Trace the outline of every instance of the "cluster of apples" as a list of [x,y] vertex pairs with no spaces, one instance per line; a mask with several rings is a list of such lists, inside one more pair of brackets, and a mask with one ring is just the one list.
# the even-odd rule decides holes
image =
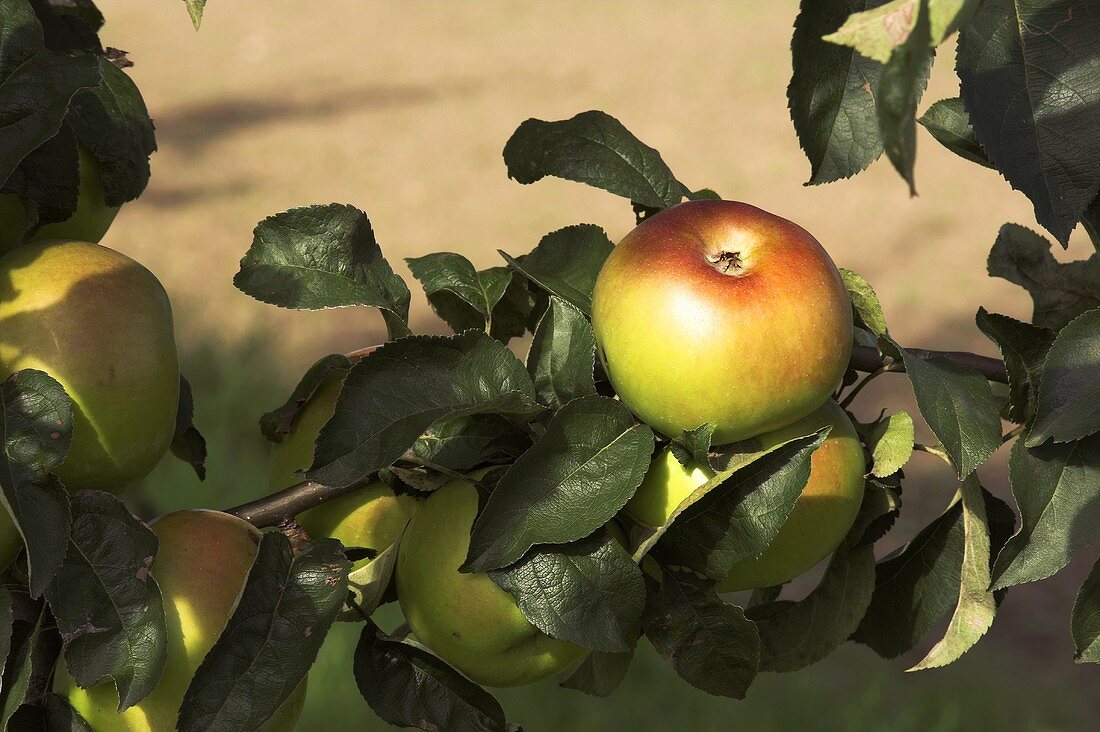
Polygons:
[[[742,203],[711,201],[680,204],[643,222],[616,247],[598,275],[593,300],[593,323],[603,368],[620,398],[640,419],[671,439],[709,422],[717,445],[755,438],[763,449],[830,427],[827,439],[812,455],[810,480],[778,535],[761,556],[736,564],[718,590],[730,591],[779,585],[810,569],[837,547],[855,519],[863,494],[864,456],[854,425],[831,397],[847,366],[853,338],[851,310],[846,289],[828,254],[810,234],[789,221]],[[349,545],[382,551],[401,535],[396,571],[397,599],[413,636],[471,679],[487,686],[518,686],[563,672],[585,656],[586,650],[543,634],[525,619],[512,597],[484,574],[461,572],[478,506],[476,482],[484,471],[473,471],[467,481],[453,480],[422,500],[396,495],[380,481],[299,515],[298,521],[311,536],[332,536]],[[709,465],[680,463],[668,447],[659,453],[625,512],[629,519],[648,526],[664,525],[680,502],[714,475]],[[316,437],[333,412],[341,380],[333,375],[318,388],[296,417],[290,434],[272,450],[270,486],[275,491],[300,481],[297,471],[310,466]],[[625,541],[621,528],[612,524],[611,531]]]

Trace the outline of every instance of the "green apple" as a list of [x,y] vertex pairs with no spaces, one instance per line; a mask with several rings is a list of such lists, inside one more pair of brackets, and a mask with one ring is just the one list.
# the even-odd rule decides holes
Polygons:
[[546,636],[528,622],[512,597],[484,574],[458,572],[468,553],[470,534],[478,506],[478,491],[471,482],[454,480],[431,494],[413,517],[401,540],[396,571],[397,596],[409,626],[416,639],[478,684],[499,687],[530,683],[562,672],[582,659],[587,649]]
[[[51,239],[73,239],[91,242],[100,242],[112,223],[120,208],[106,205],[99,164],[93,154],[78,142],[79,176],[79,188],[77,208],[67,220],[43,225],[29,240],[33,242]],[[13,245],[23,226],[25,213],[24,208],[17,195],[4,193],[0,198],[0,252],[6,251]]]
[[[54,690],[65,697],[97,732],[170,732],[176,729],[178,711],[195,671],[215,643],[236,606],[257,551],[261,533],[247,522],[225,513],[206,510],[186,510],[165,515],[151,524],[160,541],[159,551],[152,568],[162,593],[167,629],[167,657],[163,676],[153,691],[136,705],[121,713],[117,712],[118,696],[113,683],[108,680],[89,689],[79,688],[62,663],[55,678]],[[305,680],[261,728],[266,732],[288,732],[292,730],[304,703],[305,685]]]
[[[361,547],[381,551],[390,545],[415,511],[418,502],[410,496],[397,496],[383,483],[375,481],[362,488],[303,512],[295,518],[310,537],[333,537],[348,547]],[[342,374],[334,374],[325,379],[296,415],[290,431],[282,441],[273,445],[269,465],[269,489],[274,492],[301,482],[302,478],[296,471],[308,468],[312,462],[316,438],[324,424],[331,418],[342,383]],[[369,560],[361,560],[352,569],[357,569]]]
[[[864,455],[855,429],[845,412],[831,399],[810,415],[788,426],[760,437],[763,447],[770,447],[813,432],[828,424],[831,428],[828,437],[811,457],[811,473],[807,484],[775,538],[760,556],[736,563],[718,589],[724,592],[779,585],[807,571],[831,553],[841,542],[856,518],[864,492]],[[625,508],[633,518],[649,526],[662,526],[682,501],[714,475],[709,466],[693,463],[684,468],[667,448],[655,459],[637,492]]]
[[0,258],[0,379],[26,368],[44,370],[60,382],[74,402],[73,437],[68,456],[57,472],[70,490],[93,489],[118,492],[147,475],[169,448],[174,432],[179,395],[180,375],[170,302],[158,279],[139,263],[109,248],[82,241],[54,240],[24,245]]
[[649,218],[627,234],[606,260],[596,280],[592,303],[592,322],[604,368],[619,397],[640,419],[671,438],[679,438],[683,431],[714,423],[713,444],[723,444],[744,439],[788,425],[815,410],[839,384],[849,361],[853,337],[851,309],[845,285],[829,256],[814,237],[794,223],[746,204],[728,201],[698,201],[679,204]]

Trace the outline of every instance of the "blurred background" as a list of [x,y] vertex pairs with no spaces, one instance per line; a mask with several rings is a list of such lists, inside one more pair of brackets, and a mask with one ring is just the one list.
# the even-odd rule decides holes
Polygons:
[[[600,224],[616,240],[634,225],[629,205],[611,195],[551,178],[527,187],[508,181],[500,152],[515,127],[526,118],[561,119],[594,107],[612,113],[645,142],[659,149],[676,175],[692,188],[707,187],[794,220],[816,235],[839,265],[862,272],[879,291],[893,334],[903,345],[996,352],[972,325],[977,306],[1029,320],[1031,303],[1023,289],[986,277],[985,260],[1000,225],[1008,220],[1035,227],[1029,203],[992,172],[954,157],[920,131],[916,199],[884,159],[851,181],[804,188],[809,172],[788,116],[789,41],[798,4],[792,0],[663,2],[378,2],[211,0],[197,34],[179,1],[99,0],[107,20],[103,41],[127,51],[158,131],[152,181],[142,199],[125,206],[104,243],[139,259],[161,279],[173,298],[184,368],[196,392],[197,423],[210,444],[209,478],[200,485],[185,465],[168,459],[133,497],[147,516],[187,506],[227,507],[256,496],[265,488],[267,448],[257,429],[258,416],[283,401],[305,368],[324,353],[349,351],[384,339],[381,317],[373,311],[288,312],[261,304],[235,290],[231,282],[258,220],[293,206],[338,201],[366,210],[386,256],[413,289],[412,327],[419,332],[444,332],[402,260],[441,249],[463,253],[481,268],[501,263],[495,250],[525,253],[550,231],[579,221]],[[564,729],[681,729],[1071,730],[1096,728],[1098,669],[1072,665],[1068,621],[1073,595],[1093,557],[1079,557],[1056,580],[1012,590],[989,637],[949,669],[903,674],[937,639],[935,630],[911,657],[882,662],[863,646],[851,646],[797,674],[762,674],[744,702],[712,698],[687,686],[644,645],[623,686],[605,701],[545,684],[498,694],[510,718],[531,732]],[[355,691],[349,668],[358,627],[335,628],[311,677],[309,702],[300,729],[385,729]],[[917,454],[908,468],[905,513],[881,549],[899,546],[949,502],[956,484],[929,456]],[[915,409],[904,377],[884,377],[867,390],[855,408],[867,418],[883,407]],[[952,43],[943,45],[923,103],[957,95]],[[1004,450],[979,472],[993,492],[1008,498]],[[1063,259],[1087,257],[1090,246],[1079,232]],[[398,623],[393,607],[382,609],[383,625]]]

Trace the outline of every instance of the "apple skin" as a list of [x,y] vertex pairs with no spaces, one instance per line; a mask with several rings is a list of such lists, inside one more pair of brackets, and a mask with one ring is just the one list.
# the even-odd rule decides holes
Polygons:
[[[397,496],[383,482],[375,481],[344,496],[302,512],[295,519],[311,538],[328,537],[337,539],[347,547],[361,547],[381,551],[390,546],[417,508],[417,501],[408,495]],[[273,445],[269,465],[269,490],[274,492],[301,482],[302,478],[296,471],[308,468],[312,462],[316,438],[324,424],[331,418],[342,383],[343,374],[333,374],[324,380],[296,415],[290,431],[282,441]],[[353,565],[353,571],[370,561],[364,558]]]
[[[208,510],[184,510],[165,515],[150,525],[161,543],[152,570],[162,592],[167,628],[167,658],[163,676],[152,692],[136,705],[121,713],[117,712],[118,695],[110,679],[86,690],[78,687],[62,663],[55,678],[54,691],[64,696],[97,732],[170,732],[176,729],[178,710],[195,671],[215,643],[236,606],[255,556],[261,534],[250,524],[229,514]],[[293,729],[304,703],[306,684],[304,680],[261,729],[267,732],[288,732]]]
[[[697,201],[678,204],[643,221],[614,248],[598,275],[592,299],[592,320],[601,360],[618,396],[643,421],[673,439],[708,422],[716,425],[712,444],[723,444],[748,438],[790,424],[815,410],[839,384],[849,361],[853,335],[851,310],[846,288],[829,256],[812,235],[793,223],[744,203],[727,201]],[[719,270],[729,259],[711,263],[722,254],[740,260],[725,273]]]
[[[78,142],[79,176],[79,189],[77,207],[68,220],[43,225],[28,241],[35,242],[51,239],[73,239],[97,243],[106,234],[120,208],[106,205],[104,191],[100,178],[100,166],[94,155],[82,144]],[[13,194],[0,195],[0,252],[10,249],[22,228],[25,214],[24,208],[17,195]]]
[[[837,548],[854,522],[863,498],[865,460],[858,436],[850,419],[831,398],[815,412],[793,424],[759,437],[765,448],[811,433],[826,425],[831,427],[828,437],[811,456],[811,473],[807,484],[775,538],[759,557],[743,560],[734,565],[726,579],[718,584],[719,591],[728,592],[779,585],[807,571]],[[649,526],[661,526],[681,502],[714,474],[709,467],[692,463],[685,469],[667,448],[654,461],[641,486],[625,509],[635,519]]]
[[55,471],[70,490],[92,489],[120,492],[149,473],[169,448],[174,432],[179,397],[180,373],[169,298],[154,275],[134,260],[109,248],[82,241],[54,240],[24,245],[0,258],[0,379],[25,368],[44,370],[60,382],[74,402],[73,439],[65,462]]
[[588,650],[543,634],[525,619],[512,596],[497,586],[487,574],[458,572],[468,553],[470,533],[478,508],[478,491],[471,482],[454,480],[432,493],[409,523],[400,543],[396,573],[397,595],[409,627],[417,639],[476,683],[494,687],[519,686],[558,674],[581,660]]

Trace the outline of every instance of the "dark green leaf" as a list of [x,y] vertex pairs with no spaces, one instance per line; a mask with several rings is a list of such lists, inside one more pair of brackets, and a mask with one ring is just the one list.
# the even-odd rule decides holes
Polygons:
[[323,357],[314,363],[301,378],[288,399],[282,406],[263,415],[260,420],[261,433],[271,442],[280,442],[290,432],[294,420],[298,412],[320,386],[330,377],[343,377],[350,368],[352,363],[346,356],[339,354],[332,354]]
[[[25,213],[21,233],[27,233],[39,225],[66,220],[72,216],[77,207],[80,182],[78,170],[79,160],[76,141],[71,132],[65,127],[29,154],[20,164],[0,189],[1,193],[19,195]],[[13,244],[17,237],[5,234],[4,239]]]
[[956,97],[941,100],[933,104],[918,121],[939,142],[950,151],[965,159],[990,168],[994,167],[979,144],[969,121],[969,117],[960,98]]
[[930,41],[930,29],[926,0],[920,0],[918,16],[906,40],[894,50],[883,68],[877,100],[879,130],[887,157],[909,185],[910,195],[916,195],[914,172],[916,153],[916,115],[917,105],[924,91],[934,54]]
[[679,202],[688,191],[673,175],[656,150],[642,143],[616,119],[601,111],[587,111],[566,120],[549,122],[531,118],[520,125],[506,144],[503,154],[509,177],[523,184],[533,183],[548,175],[588,184],[652,208],[666,208]]
[[0,471],[0,498],[15,522],[27,548],[31,595],[40,597],[62,564],[68,546],[71,514],[68,494],[58,477],[47,471],[63,463],[71,440],[73,419],[71,401],[59,383],[44,372],[28,369],[12,375],[0,385],[0,443],[3,447]]
[[876,477],[883,478],[899,471],[908,461],[913,451],[914,443],[914,424],[911,416],[900,410],[876,424],[868,439],[868,447],[871,451],[873,460],[872,474]]
[[190,683],[181,706],[178,725],[179,731],[255,729],[272,715],[302,682],[346,597],[350,562],[345,558],[340,543],[332,539],[316,539],[295,556],[288,538],[279,532],[264,533],[240,599],[221,636],[203,660]]
[[668,661],[682,678],[692,685],[710,694],[742,699],[756,675],[760,660],[760,638],[754,623],[746,618],[742,609],[720,599],[713,589],[706,588],[686,576],[663,571],[660,589],[649,591],[643,621],[646,635],[658,653]]
[[984,491],[976,475],[971,475],[963,481],[960,491],[960,502],[962,509],[964,542],[957,604],[944,636],[919,662],[907,670],[912,671],[942,667],[953,662],[977,643],[992,625],[996,611],[996,602],[990,584],[990,567],[992,560],[990,532],[985,509]]
[[1023,192],[1033,203],[1037,220],[1065,246],[1074,227],[1100,189],[1100,138],[1094,132],[1100,124],[1100,85],[1095,83],[1100,73],[1100,6],[1070,0],[985,0],[971,22],[960,32],[957,63],[962,98],[981,147],[1013,187]]
[[901,476],[900,472],[885,479],[878,479],[871,475],[865,483],[865,493],[860,513],[853,525],[852,533],[861,531],[860,537],[853,546],[875,543],[889,532],[900,513],[901,503]]
[[591,298],[596,279],[604,262],[614,246],[601,228],[590,224],[579,224],[558,230],[544,236],[536,248],[524,257],[514,258],[502,251],[500,253],[512,267],[548,293],[560,297],[587,315],[591,314]]
[[1100,431],[1100,353],[1100,308],[1080,315],[1062,329],[1055,338],[1046,356],[1038,389],[1034,422],[1025,441],[1030,446],[1036,446],[1051,438],[1056,442],[1070,442]]
[[483,332],[469,332],[449,337],[414,336],[385,344],[356,363],[345,378],[332,418],[320,431],[313,464],[305,477],[329,485],[348,485],[393,463],[436,421],[470,414],[487,413],[531,417],[542,411],[535,403],[534,388],[522,363],[504,346]]
[[0,687],[0,729],[9,730],[9,722],[26,698],[34,677],[37,672],[35,668],[35,647],[40,641],[48,613],[43,606],[36,609],[33,617],[27,620],[18,620],[13,625],[10,654],[7,658]]
[[997,450],[1001,443],[1001,430],[998,409],[987,380],[976,371],[940,357],[925,360],[902,349],[903,360],[921,414],[953,460],[960,479],[969,475]]
[[233,282],[240,290],[262,302],[302,310],[312,310],[359,305],[382,309],[391,337],[406,336],[410,293],[403,280],[395,274],[382,254],[367,216],[351,205],[329,204],[292,209],[268,218],[256,226],[252,243]]
[[857,317],[856,324],[865,328],[877,336],[885,335],[888,331],[881,305],[875,292],[869,282],[856,272],[841,268],[840,273],[847,289],[854,313]]
[[675,457],[682,465],[686,465],[693,461],[703,465],[710,465],[710,451],[713,434],[715,427],[714,423],[707,423],[691,430],[685,430],[679,440],[673,442],[670,447]]
[[595,337],[591,326],[582,312],[556,296],[552,296],[548,308],[536,327],[527,360],[527,368],[532,378],[539,401],[554,410],[559,409],[573,399],[596,393],[594,378],[595,350]]
[[1006,366],[1009,384],[1009,398],[1007,415],[1010,420],[1023,424],[1034,414],[1036,395],[1046,355],[1054,338],[1054,333],[1048,329],[1025,323],[1004,315],[988,312],[980,307],[975,318],[979,329],[999,347]]
[[44,695],[41,705],[25,703],[20,706],[9,720],[7,729],[20,732],[31,732],[32,730],[40,732],[96,732],[64,698],[54,693]]
[[113,679],[120,698],[119,711],[132,706],[149,694],[160,680],[166,657],[166,625],[160,590],[150,571],[159,544],[156,534],[134,516],[117,497],[100,491],[83,491],[72,497],[73,521],[68,551],[62,566],[45,592],[65,646],[66,666],[80,687],[88,688],[108,678]]
[[1034,448],[1025,447],[1025,440],[1017,440],[1010,455],[1009,472],[1013,494],[1021,516],[1021,525],[999,554],[993,572],[994,590],[1047,578],[1062,569],[1068,562],[1073,552],[1094,543],[1100,536],[1100,435],[1073,443],[1044,445]]
[[193,424],[194,407],[192,390],[187,380],[181,374],[180,381],[180,392],[179,405],[177,411],[175,431],[171,445],[171,452],[179,459],[192,466],[200,480],[204,480],[206,475],[205,462],[207,455],[207,451],[205,439]]
[[734,563],[760,555],[777,534],[809,479],[811,455],[826,438],[828,429],[791,441],[734,473],[680,513],[671,516],[670,525],[654,550],[662,564],[685,567],[716,582],[725,579]]
[[1085,311],[1100,307],[1100,254],[1094,253],[1087,259],[1062,264],[1053,258],[1049,241],[1035,232],[1015,224],[1005,224],[1001,228],[988,259],[987,267],[990,276],[1003,278],[1028,290],[1034,303],[1033,323],[1057,331]]
[[[870,605],[853,639],[867,645],[883,658],[893,658],[911,650],[920,640],[958,601],[966,539],[961,502],[956,501],[947,510],[918,533],[912,541],[877,564],[875,591]],[[1014,526],[1014,517],[1009,507],[988,492],[984,492],[985,510],[990,533],[991,552],[996,552],[1004,543]]]
[[433,309],[456,333],[471,329],[491,329],[495,312],[513,278],[512,271],[505,267],[496,267],[479,271],[462,255],[446,252],[438,252],[417,258],[406,258],[407,263],[414,276],[421,284]]
[[1079,663],[1100,663],[1100,559],[1098,559],[1079,590],[1074,603],[1071,620],[1071,628],[1075,647],[1074,660]]
[[489,693],[464,677],[437,657],[417,647],[383,635],[374,623],[367,619],[354,654],[354,676],[360,692],[377,715],[386,722],[401,727],[413,727],[430,732],[454,729],[473,732],[505,732],[507,726],[503,710]]
[[554,415],[542,437],[509,468],[497,485],[473,527],[465,571],[482,572],[507,566],[520,558],[535,544],[564,544],[587,536],[612,518],[629,501],[647,471],[655,442],[650,428],[637,422],[622,402],[594,395],[573,400]]
[[640,618],[645,602],[645,586],[641,571],[618,541],[603,530],[590,537],[566,546],[535,548],[516,564],[505,569],[490,571],[490,578],[513,596],[525,618],[546,635],[594,650],[615,653],[632,649],[640,631]]
[[0,674],[3,670],[5,662],[11,649],[14,616],[12,604],[13,600],[11,592],[7,585],[0,584]]
[[1100,252],[1100,195],[1098,195],[1089,206],[1084,213],[1081,220],[1082,225],[1084,229],[1089,236],[1097,252]]
[[614,653],[594,651],[587,656],[570,676],[559,684],[563,687],[576,690],[597,697],[607,697],[617,688],[625,677],[634,656],[633,646],[629,651]]
[[531,446],[531,438],[525,431],[503,416],[492,414],[475,414],[442,421],[434,425],[413,444],[412,451],[418,457],[449,469],[459,471],[470,469],[489,461],[512,461]]
[[883,148],[878,126],[876,104],[883,65],[858,53],[852,48],[827,42],[821,37],[839,26],[847,16],[873,4],[868,0],[802,0],[792,39],[793,73],[787,92],[791,115],[800,144],[811,164],[810,184],[821,184],[852,176],[864,169],[881,155]]

